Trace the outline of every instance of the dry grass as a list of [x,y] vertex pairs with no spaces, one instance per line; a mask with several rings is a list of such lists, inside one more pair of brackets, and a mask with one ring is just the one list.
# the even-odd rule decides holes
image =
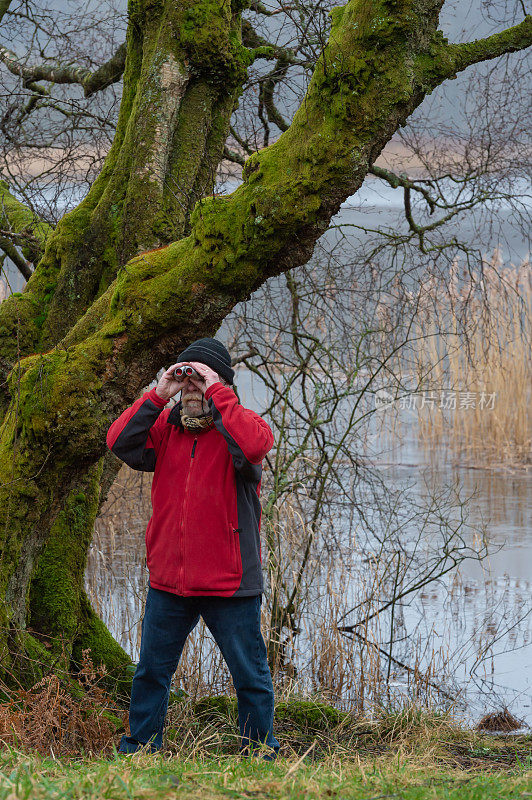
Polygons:
[[[450,715],[428,712],[419,706],[408,705],[394,713],[382,711],[370,717],[343,712],[314,700],[286,697],[277,698],[274,729],[281,746],[278,773],[279,780],[285,781],[311,762],[326,774],[356,767],[363,781],[378,768],[390,773],[393,764],[403,771],[415,768],[416,775],[429,774],[437,767],[483,772],[506,772],[531,766],[531,737],[494,737],[460,727]],[[28,691],[15,693],[0,705],[0,762],[12,758],[17,764],[36,754],[76,765],[75,770],[89,768],[96,758],[111,758],[112,764],[119,736],[127,727],[124,712],[114,708],[98,684],[100,677],[86,655],[83,669],[76,679],[82,692],[76,699],[56,677],[47,678]],[[171,701],[162,751],[155,757],[143,752],[136,754],[132,762],[149,770],[160,768],[165,763],[179,765],[206,778],[210,775],[223,778],[226,766],[234,772],[240,763],[238,721],[236,701],[226,696],[209,697],[196,701],[182,696]]]
[[477,725],[475,729],[479,731],[496,732],[511,732],[523,728],[523,721],[519,720],[509,712],[508,708],[504,708],[501,712],[494,712],[484,715]]

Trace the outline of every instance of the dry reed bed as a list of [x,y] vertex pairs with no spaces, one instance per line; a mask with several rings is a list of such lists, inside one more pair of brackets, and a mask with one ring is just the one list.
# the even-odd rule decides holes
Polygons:
[[424,395],[418,402],[419,435],[428,447],[445,442],[457,462],[473,465],[528,469],[532,468],[532,273],[529,259],[518,265],[503,266],[499,254],[496,250],[491,259],[484,261],[480,267],[463,268],[455,260],[450,276],[430,278],[422,284],[412,300],[419,308],[414,355],[418,377],[423,376]]

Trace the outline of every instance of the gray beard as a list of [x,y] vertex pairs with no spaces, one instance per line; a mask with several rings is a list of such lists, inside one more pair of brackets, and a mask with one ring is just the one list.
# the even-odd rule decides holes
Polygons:
[[201,404],[193,403],[195,404],[183,403],[182,401],[182,406],[184,413],[188,416],[195,417],[199,417],[209,413],[209,409],[204,410],[204,403],[203,400]]

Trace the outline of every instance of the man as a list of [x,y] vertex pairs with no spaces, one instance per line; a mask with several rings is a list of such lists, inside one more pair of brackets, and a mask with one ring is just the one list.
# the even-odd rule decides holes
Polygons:
[[[205,338],[193,342],[165,372],[154,389],[145,393],[111,425],[106,440],[111,450],[133,469],[154,471],[152,490],[153,513],[146,530],[147,561],[150,577],[142,630],[140,658],[133,680],[129,719],[131,736],[122,736],[119,752],[131,753],[148,743],[153,753],[162,746],[162,732],[168,704],[170,684],[187,637],[202,616],[215,639],[230,670],[237,695],[242,754],[253,753],[259,743],[267,745],[266,760],[274,760],[280,747],[272,732],[274,703],[273,687],[260,625],[263,585],[259,531],[261,514],[259,498],[263,458],[273,445],[273,434],[262,417],[241,405],[232,388],[234,373],[228,351],[217,339]],[[176,379],[174,369],[189,364],[201,376]],[[181,390],[181,401],[171,409],[164,409],[169,399]]]

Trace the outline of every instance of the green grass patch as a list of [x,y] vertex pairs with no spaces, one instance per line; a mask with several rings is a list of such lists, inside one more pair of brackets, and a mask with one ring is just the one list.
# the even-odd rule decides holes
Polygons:
[[458,798],[466,800],[527,797],[532,787],[532,774],[525,764],[514,764],[512,769],[501,771],[491,768],[487,770],[441,767],[427,758],[421,760],[412,758],[401,751],[378,758],[332,757],[319,761],[302,759],[293,755],[273,763],[254,759],[245,761],[233,756],[204,758],[201,754],[184,759],[162,754],[152,756],[141,754],[125,757],[116,755],[106,760],[99,758],[60,760],[25,755],[13,750],[4,750],[0,756],[0,800],[44,800],[74,798],[86,800],[142,798],[188,798],[202,800],[229,798],[329,798],[361,800],[392,797],[414,800],[421,798]]
[[274,731],[281,744],[281,757],[275,762],[266,762],[259,758],[243,759],[238,755],[239,742],[236,703],[232,698],[205,698],[195,703],[183,697],[172,704],[164,750],[154,756],[141,752],[127,757],[117,754],[112,742],[106,749],[106,756],[80,752],[68,756],[40,755],[30,749],[4,745],[0,750],[0,800],[82,800],[145,798],[189,798],[193,800],[215,800],[222,798],[329,798],[339,800],[446,798],[465,800],[532,797],[532,737],[523,736],[490,736],[459,728],[446,716],[409,709],[371,719],[360,719],[312,701],[294,699],[278,704]]

